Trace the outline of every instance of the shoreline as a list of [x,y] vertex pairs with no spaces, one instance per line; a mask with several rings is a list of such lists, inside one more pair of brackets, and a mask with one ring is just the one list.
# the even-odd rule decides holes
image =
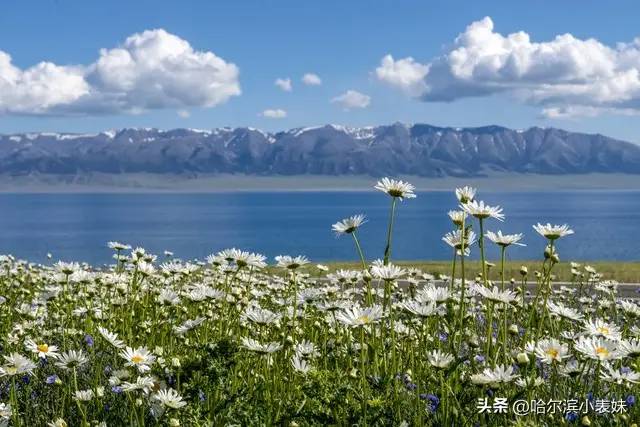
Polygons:
[[[365,192],[374,191],[373,186],[379,177],[363,176],[333,176],[311,175],[269,176],[236,175],[228,174],[194,176],[153,174],[92,174],[67,176],[62,175],[0,176],[0,194],[69,193],[223,193],[246,192]],[[402,175],[395,177],[413,183],[417,192],[432,192],[451,191],[457,187],[469,185],[479,188],[486,192],[550,192],[573,191],[640,191],[640,175],[624,174],[541,175],[529,174],[500,174],[496,173],[483,177],[456,177],[434,178]]]

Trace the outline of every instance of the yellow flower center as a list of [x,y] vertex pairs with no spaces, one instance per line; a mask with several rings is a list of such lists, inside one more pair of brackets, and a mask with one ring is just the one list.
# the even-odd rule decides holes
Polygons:
[[609,328],[605,327],[598,327],[597,330],[600,334],[605,335],[605,336],[609,334]]
[[38,346],[37,344],[37,349],[39,352],[46,353],[49,351],[49,346],[46,344],[39,344]]
[[133,357],[132,355],[131,361],[136,364],[140,363],[145,359],[141,356],[139,355],[134,355]]
[[609,354],[609,350],[605,347],[597,347],[595,350],[596,355],[597,355],[602,358],[608,356]]
[[551,348],[546,351],[546,354],[550,356],[553,359],[557,359],[559,352],[557,349]]
[[371,318],[370,316],[366,315],[362,315],[356,319],[361,323],[370,323],[372,319]]

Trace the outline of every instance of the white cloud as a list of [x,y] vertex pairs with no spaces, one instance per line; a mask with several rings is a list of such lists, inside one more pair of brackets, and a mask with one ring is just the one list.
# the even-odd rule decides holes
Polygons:
[[68,67],[58,66],[49,62],[42,62],[26,70],[22,70],[14,66],[11,62],[11,58],[7,53],[0,51],[0,113],[5,112],[31,114],[42,114],[47,112],[55,106],[71,104],[81,98],[89,95],[91,88],[84,78],[84,70],[78,67]]
[[283,79],[279,78],[275,80],[274,84],[280,88],[282,90],[288,92],[292,91],[292,84],[290,78]]
[[450,49],[441,56],[422,64],[409,57],[397,60],[389,55],[384,57],[375,72],[377,78],[425,101],[452,101],[461,98],[506,93],[525,103],[542,106],[544,115],[548,117],[563,117],[581,115],[589,116],[607,113],[629,114],[629,110],[640,110],[640,38],[613,46],[608,46],[594,39],[580,39],[568,34],[558,35],[553,40],[542,42],[532,42],[528,34],[522,31],[506,35],[494,31],[493,21],[487,17],[470,25],[454,41]]
[[182,118],[189,118],[191,115],[189,111],[187,110],[182,109],[177,111],[177,115]]
[[236,65],[227,62],[211,52],[195,51],[188,42],[161,29],[132,34],[120,47],[100,50],[99,58],[91,64],[75,66],[61,66],[48,62],[43,62],[25,69],[19,69],[11,63],[11,58],[7,53],[0,51],[0,114],[58,114],[137,113],[151,109],[197,107],[213,107],[241,94],[238,78],[239,71]]
[[302,78],[302,82],[307,85],[315,86],[323,84],[321,79],[317,74],[311,73],[305,73]]
[[332,99],[331,102],[340,104],[344,110],[349,110],[359,108],[365,108],[369,106],[371,98],[369,96],[353,90],[349,90],[344,93]]
[[381,61],[381,65],[375,71],[376,77],[380,80],[398,88],[413,96],[418,96],[422,94],[426,87],[424,79],[428,72],[429,67],[417,62],[411,57],[406,58],[395,61],[391,55],[386,55]]
[[267,109],[258,115],[268,118],[278,119],[287,117],[287,113],[285,110],[279,109]]

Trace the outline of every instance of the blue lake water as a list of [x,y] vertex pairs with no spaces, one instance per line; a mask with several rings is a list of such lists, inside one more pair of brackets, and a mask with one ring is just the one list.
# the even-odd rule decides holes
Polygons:
[[[110,262],[111,252],[106,246],[106,241],[113,240],[141,246],[158,255],[169,249],[182,258],[200,258],[227,247],[235,247],[260,252],[270,257],[280,254],[306,255],[313,261],[356,259],[350,236],[336,238],[330,228],[332,223],[347,216],[365,213],[369,221],[361,228],[360,235],[366,256],[373,259],[382,256],[388,217],[389,197],[377,192],[349,193],[328,192],[184,194],[0,194],[0,253],[7,253],[36,262],[44,262],[49,251],[54,259],[86,261],[96,264]],[[640,192],[588,191],[569,192],[533,193],[484,192],[481,197],[485,202],[502,206],[506,215],[505,223],[490,220],[486,229],[525,233],[526,247],[511,247],[507,255],[512,259],[532,259],[540,257],[545,241],[530,228],[535,222],[568,223],[577,234],[561,240],[558,245],[562,260],[640,260]],[[451,227],[446,211],[456,208],[455,195],[444,192],[429,192],[398,205],[392,257],[396,259],[450,259],[451,251],[440,239]],[[498,255],[493,247],[491,256]]]

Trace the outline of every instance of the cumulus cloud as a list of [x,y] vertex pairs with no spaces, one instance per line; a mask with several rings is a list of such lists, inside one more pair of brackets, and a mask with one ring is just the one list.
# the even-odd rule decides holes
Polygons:
[[640,110],[640,38],[613,46],[606,45],[592,38],[580,39],[570,34],[562,34],[549,41],[536,42],[524,31],[503,35],[495,31],[492,18],[486,17],[482,20],[471,23],[453,42],[451,46],[443,55],[423,64],[410,57],[396,60],[390,55],[385,56],[374,74],[379,80],[399,88],[411,95],[428,102],[451,101],[462,98],[507,93],[528,104],[541,106],[546,117],[591,116],[605,112],[627,114],[634,110]]
[[21,69],[13,65],[9,54],[0,51],[0,114],[43,114],[137,113],[152,109],[196,107],[213,107],[241,94],[238,67],[211,52],[197,51],[185,40],[162,29],[156,29],[133,34],[119,47],[100,50],[98,59],[89,65],[61,66],[46,61],[25,69]]
[[274,84],[280,88],[282,90],[288,92],[292,91],[292,84],[290,78],[282,79],[283,78],[279,78],[275,80]]
[[302,78],[302,82],[307,85],[313,86],[317,86],[322,84],[322,80],[321,79],[317,74],[311,73],[305,73]]
[[344,93],[336,97],[331,100],[332,103],[336,103],[342,106],[344,110],[359,109],[369,107],[371,98],[369,96],[353,90],[349,90]]
[[392,55],[386,55],[382,60],[380,66],[375,70],[375,74],[378,79],[384,82],[400,89],[413,96],[418,96],[425,92],[426,87],[424,79],[429,70],[429,66],[418,63],[411,57],[406,58],[395,61]]
[[287,113],[285,110],[279,109],[267,109],[258,115],[268,118],[278,119],[287,117]]

